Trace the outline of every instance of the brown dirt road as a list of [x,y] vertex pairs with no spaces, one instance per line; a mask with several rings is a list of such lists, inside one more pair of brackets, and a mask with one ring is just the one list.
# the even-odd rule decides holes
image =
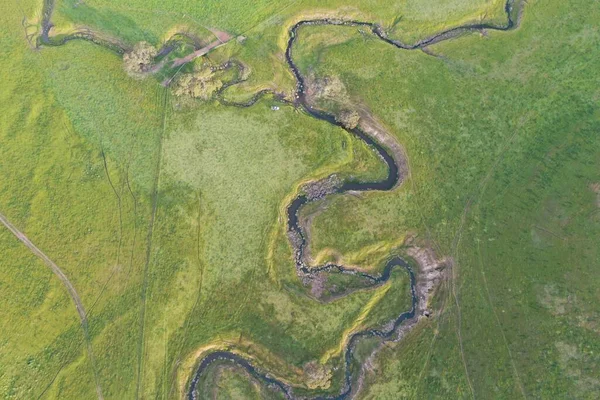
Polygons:
[[70,281],[58,266],[36,246],[20,231],[2,214],[0,212],[0,222],[15,236],[49,267],[59,279],[63,282],[76,306],[81,322],[87,324],[87,319],[84,307],[76,290]]
[[227,43],[231,38],[231,36],[227,36],[221,35],[222,36],[204,47],[184,57],[174,60],[170,68],[175,68],[207,54],[215,48]]
[[94,370],[98,399],[103,400],[102,390],[99,384],[91,344],[89,333],[87,316],[81,299],[75,288],[62,270],[23,233],[19,230],[0,212],[0,222],[35,255],[43,261],[61,281],[66,288],[76,307],[84,333],[87,345],[87,351]]

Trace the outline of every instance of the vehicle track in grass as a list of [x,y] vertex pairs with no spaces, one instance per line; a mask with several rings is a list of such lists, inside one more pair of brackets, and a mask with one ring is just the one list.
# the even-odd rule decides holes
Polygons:
[[89,329],[88,321],[85,309],[78,292],[59,266],[55,263],[41,250],[22,232],[8,220],[6,216],[0,213],[0,222],[20,241],[52,271],[64,285],[76,307],[85,339],[87,352],[93,371],[97,395],[98,399],[103,400],[102,390],[99,382],[97,369],[93,353]]
[[162,163],[162,155],[163,141],[165,134],[167,119],[167,107],[169,104],[169,94],[166,89],[162,89],[159,93],[159,99],[162,103],[162,125],[158,143],[157,158],[154,175],[154,180],[152,192],[152,211],[148,228],[146,243],[146,259],[144,267],[143,276],[142,288],[141,292],[140,323],[138,343],[138,348],[136,382],[136,393],[135,398],[138,399],[143,391],[143,374],[144,358],[146,306],[147,300],[147,294],[149,283],[149,273],[152,260],[152,251],[154,232],[154,226],[156,219],[158,208],[160,178]]

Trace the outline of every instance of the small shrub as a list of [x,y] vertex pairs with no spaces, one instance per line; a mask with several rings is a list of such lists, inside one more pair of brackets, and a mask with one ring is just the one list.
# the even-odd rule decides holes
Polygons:
[[344,110],[340,114],[336,116],[336,120],[341,123],[344,128],[348,129],[352,129],[356,128],[360,120],[360,116],[356,111],[350,110]]
[[214,72],[208,68],[203,68],[203,69],[187,74],[182,75],[178,80],[174,88],[174,94],[177,96],[188,96],[197,99],[208,100],[223,86],[223,82],[216,77]]

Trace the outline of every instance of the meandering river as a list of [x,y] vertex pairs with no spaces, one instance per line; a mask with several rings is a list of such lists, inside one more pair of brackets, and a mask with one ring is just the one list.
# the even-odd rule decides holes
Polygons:
[[[403,50],[418,50],[442,41],[447,40],[468,32],[484,30],[508,31],[519,26],[521,9],[513,10],[515,4],[520,5],[520,0],[507,0],[505,5],[506,23],[501,25],[489,23],[467,24],[447,30],[409,45],[388,37],[383,28],[375,23],[340,19],[320,19],[300,21],[291,27],[285,55],[288,66],[296,80],[295,100],[291,103],[313,117],[345,129],[373,149],[387,166],[387,176],[383,179],[369,182],[347,181],[329,186],[325,192],[318,196],[312,196],[304,191],[291,201],[287,208],[288,236],[294,252],[295,265],[299,275],[308,278],[315,277],[320,274],[348,274],[367,282],[369,287],[375,287],[389,281],[393,268],[403,268],[409,273],[412,302],[410,310],[399,310],[398,316],[384,329],[367,329],[351,334],[344,349],[344,379],[341,390],[338,394],[327,397],[314,397],[318,399],[345,399],[353,396],[356,369],[352,368],[353,353],[358,343],[363,339],[376,337],[383,341],[394,339],[400,326],[408,320],[414,320],[418,315],[418,298],[416,277],[409,264],[397,255],[390,258],[381,274],[371,274],[357,269],[331,263],[319,266],[310,266],[306,252],[308,244],[308,236],[299,216],[300,210],[306,205],[327,195],[337,195],[349,192],[380,191],[390,191],[403,181],[404,160],[377,137],[359,125],[352,129],[347,128],[332,114],[316,108],[307,99],[306,82],[293,58],[293,48],[301,28],[315,25],[358,26],[370,29],[373,35],[386,43]],[[201,377],[214,362],[229,362],[242,368],[259,381],[281,392],[288,399],[296,398],[293,388],[269,373],[254,365],[248,359],[229,351],[214,351],[206,355],[201,359],[189,385],[187,396],[190,400],[195,400],[198,396],[197,390]],[[51,17],[54,7],[54,0],[44,0],[40,41],[44,45],[62,45],[71,40],[78,39],[88,40],[122,54],[129,49],[118,40],[110,40],[90,30],[77,31],[70,35],[64,35],[53,41],[48,34],[52,28]],[[247,107],[255,103],[258,98],[269,91],[261,91],[248,102],[241,104],[223,101],[226,105]],[[235,66],[242,68],[239,63],[229,62],[224,68]]]

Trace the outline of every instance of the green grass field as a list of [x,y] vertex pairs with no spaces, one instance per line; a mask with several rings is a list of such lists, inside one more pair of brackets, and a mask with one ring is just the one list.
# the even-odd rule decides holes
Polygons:
[[[0,61],[0,212],[61,268],[81,297],[89,323],[89,344],[66,286],[5,227],[0,224],[0,398],[87,399],[102,397],[108,399],[182,398],[199,356],[209,348],[232,349],[310,395],[306,366],[318,365],[333,375],[327,394],[340,389],[343,344],[350,330],[379,326],[410,307],[408,275],[398,270],[382,288],[358,291],[328,303],[315,301],[297,277],[285,229],[285,208],[302,183],[335,174],[366,180],[382,178],[385,167],[369,148],[346,132],[266,96],[247,109],[178,97],[158,79],[133,79],[126,73],[121,57],[93,43],[76,40],[61,46],[33,49],[25,34],[38,32],[43,0],[21,0],[0,5],[0,42],[5,52]],[[600,224],[600,10],[594,1],[533,1],[525,4],[522,25],[514,31],[473,33],[428,47],[429,53],[398,50],[359,28],[314,26],[301,28],[293,56],[305,76],[337,79],[346,89],[345,101],[369,111],[406,148],[411,175],[397,190],[330,197],[312,222],[310,252],[322,261],[335,254],[360,267],[378,269],[408,235],[454,261],[450,278],[440,286],[432,305],[436,317],[423,320],[400,341],[381,348],[357,397],[372,399],[423,398],[595,398],[600,388],[600,281],[598,277]],[[249,79],[222,92],[224,99],[245,100],[264,87],[289,95],[295,83],[283,56],[289,26],[306,17],[336,16],[380,23],[391,36],[409,42],[466,22],[504,22],[503,2],[478,0],[378,1],[213,1],[160,1],[58,0],[52,19],[58,34],[85,27],[132,45],[142,40],[159,47],[172,33],[184,30],[206,41],[214,40],[210,29],[221,29],[246,40],[233,40],[194,62],[190,68],[237,59],[249,68]],[[201,399],[282,398],[237,367],[221,364],[212,367],[199,386]],[[354,363],[363,362],[375,344],[365,342]]]

